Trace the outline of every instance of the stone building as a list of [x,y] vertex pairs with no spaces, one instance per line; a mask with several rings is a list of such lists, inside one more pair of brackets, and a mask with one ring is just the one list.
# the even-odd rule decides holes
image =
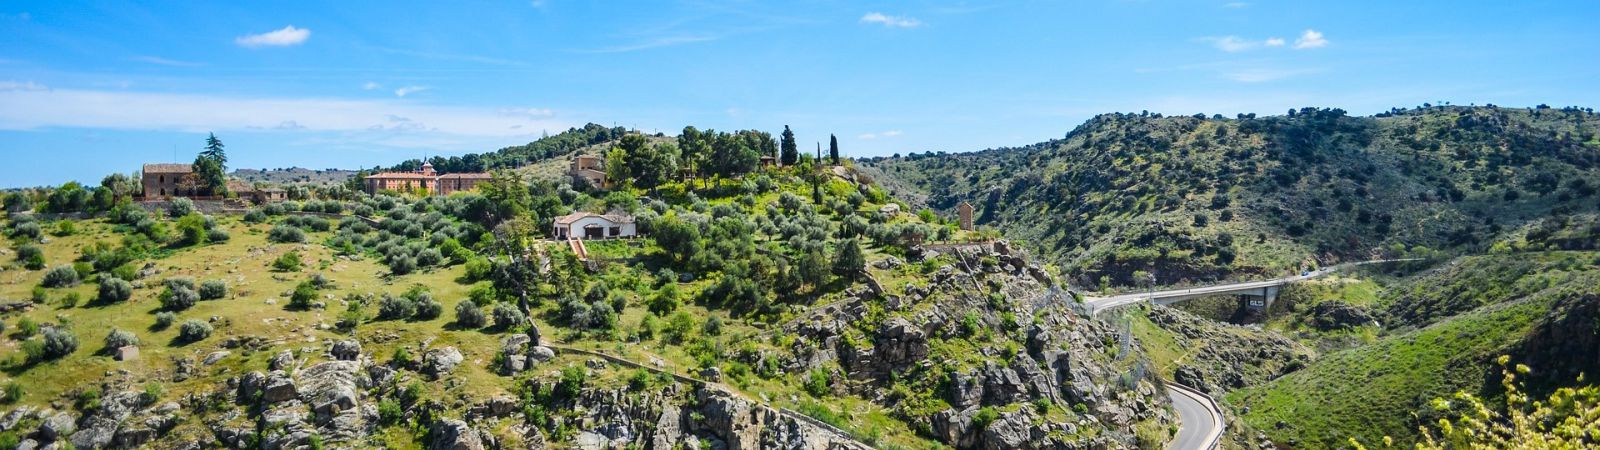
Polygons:
[[974,230],[973,217],[974,207],[969,203],[964,201],[957,206],[958,220],[959,226],[961,230],[971,231]]
[[431,195],[448,195],[455,192],[475,190],[479,184],[489,181],[493,177],[487,173],[464,173],[440,175],[434,169],[432,163],[424,163],[420,170],[415,172],[382,172],[366,176],[363,181],[364,189],[370,194],[385,190],[403,192],[421,191]]
[[195,177],[193,168],[191,164],[144,164],[142,170],[142,185],[144,198],[154,199],[193,195],[198,181]]
[[249,201],[258,204],[274,203],[288,200],[287,191],[281,188],[268,186],[258,187],[252,184],[239,180],[229,180],[228,185],[229,192],[237,196],[237,198]]
[[585,180],[595,187],[602,188],[608,187],[608,182],[604,167],[603,159],[597,156],[580,154],[575,157],[569,170],[569,174],[576,179]]

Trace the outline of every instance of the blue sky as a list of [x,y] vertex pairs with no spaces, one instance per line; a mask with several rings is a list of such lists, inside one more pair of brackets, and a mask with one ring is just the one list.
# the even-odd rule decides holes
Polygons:
[[421,156],[489,151],[590,122],[672,133],[691,123],[701,128],[779,130],[793,126],[804,149],[836,133],[846,154],[858,156],[1022,145],[1060,136],[1096,113],[1149,111],[1171,114],[1281,113],[1294,106],[1329,106],[1364,114],[1429,102],[1600,107],[1600,2],[1342,1],[1338,2],[1113,0],[1060,2],[653,2],[528,0],[496,2],[0,2],[0,151],[10,163],[0,187],[96,181],[111,171],[131,172],[144,162],[190,161],[209,131],[225,140],[233,167],[369,167]]

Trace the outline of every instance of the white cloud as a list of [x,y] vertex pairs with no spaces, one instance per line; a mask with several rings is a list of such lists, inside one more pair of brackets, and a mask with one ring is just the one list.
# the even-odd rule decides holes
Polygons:
[[311,33],[310,29],[298,28],[290,25],[281,29],[264,33],[241,36],[234,40],[238,45],[249,48],[290,46],[302,44],[309,39]]
[[1226,8],[1231,8],[1235,9],[1242,8],[1249,6],[1249,3],[1240,1],[1236,1],[1234,2],[1230,2],[1223,5]]
[[138,62],[177,67],[192,67],[203,66],[204,63],[176,60],[154,56],[137,56],[130,59]]
[[48,87],[37,83],[33,81],[20,82],[16,81],[0,81],[0,92],[15,91],[46,91],[50,89]]
[[1273,37],[1266,40],[1264,44],[1269,47],[1281,47],[1285,45],[1286,41],[1282,38]]
[[1307,49],[1325,47],[1329,42],[1324,37],[1322,33],[1308,28],[1295,42],[1294,49]]
[[1243,83],[1257,83],[1275,81],[1295,76],[1316,73],[1321,69],[1287,69],[1264,67],[1249,67],[1222,71],[1220,76],[1230,80]]
[[719,40],[722,36],[716,35],[676,35],[670,36],[657,37],[635,43],[589,50],[578,51],[582,53],[618,53],[689,44]]
[[398,97],[404,97],[410,94],[428,90],[431,88],[424,86],[416,86],[406,86],[396,89],[393,93]]
[[350,134],[352,140],[371,141],[394,141],[387,145],[399,145],[403,142],[460,142],[495,138],[524,137],[531,134],[520,130],[567,129],[570,125],[553,119],[502,114],[495,108],[436,106],[391,100],[359,100],[316,98],[273,98],[134,92],[111,90],[47,89],[32,83],[9,83],[24,89],[4,89],[8,84],[0,81],[0,114],[0,130],[30,130],[48,128],[96,128],[122,130],[199,132],[214,131],[241,131],[310,133],[329,132]]
[[1239,52],[1252,49],[1261,44],[1254,41],[1249,40],[1230,35],[1217,38],[1209,38],[1213,45],[1220,50],[1227,52]]
[[867,140],[872,140],[882,138],[891,138],[903,135],[902,130],[890,130],[877,133],[866,133],[858,135],[858,139]]
[[876,24],[880,24],[887,27],[896,28],[912,28],[922,25],[921,21],[915,18],[903,16],[892,16],[877,12],[869,12],[859,19],[859,23]]
[[503,115],[516,116],[521,116],[539,118],[553,117],[555,113],[553,110],[546,108],[502,108],[497,111]]
[[380,88],[383,86],[380,84],[372,81],[368,81],[362,85],[362,90],[375,90]]

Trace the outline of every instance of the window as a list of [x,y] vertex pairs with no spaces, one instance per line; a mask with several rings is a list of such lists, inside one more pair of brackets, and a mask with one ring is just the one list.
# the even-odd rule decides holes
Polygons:
[[618,236],[620,233],[620,227],[618,226],[611,226],[613,227],[609,227],[609,236]]
[[166,182],[164,180],[164,175],[158,175],[158,182],[162,183]]

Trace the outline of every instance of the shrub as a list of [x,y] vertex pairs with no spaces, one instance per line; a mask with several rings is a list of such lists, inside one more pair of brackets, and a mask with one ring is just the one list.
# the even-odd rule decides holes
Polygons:
[[31,296],[31,301],[36,304],[43,304],[47,302],[49,297],[49,290],[42,286],[36,286],[32,289]]
[[52,268],[46,272],[41,284],[42,286],[50,288],[58,288],[74,286],[79,283],[79,274],[71,265],[63,265]]
[[196,213],[183,216],[177,221],[176,227],[180,237],[180,243],[185,246],[203,244],[206,236],[206,221],[204,217]]
[[435,300],[429,295],[417,300],[415,304],[415,311],[413,318],[419,320],[430,320],[435,319],[442,315],[442,304]]
[[21,400],[25,394],[24,388],[21,384],[14,380],[7,382],[4,387],[4,400],[8,403],[14,403]]
[[398,402],[391,399],[385,399],[379,403],[378,408],[379,421],[382,425],[389,426],[399,423],[403,416],[403,412],[402,408]]
[[804,387],[807,392],[816,397],[821,397],[831,392],[829,388],[830,380],[826,372],[820,368],[814,368],[808,374]]
[[21,262],[29,270],[39,270],[44,268],[45,264],[44,254],[41,248],[33,244],[22,244],[15,249],[17,261]]
[[167,211],[169,216],[175,218],[187,216],[195,211],[195,204],[188,198],[179,197],[172,200]]
[[647,307],[651,313],[661,316],[666,316],[677,310],[681,303],[679,291],[676,282],[668,282],[652,296],[648,302]]
[[185,342],[197,342],[206,339],[212,334],[213,330],[212,326],[205,322],[194,319],[188,319],[179,328],[179,339]]
[[62,308],[72,308],[77,306],[81,301],[81,295],[77,292],[68,292],[63,297],[61,303]]
[[416,306],[412,299],[402,296],[397,297],[395,296],[385,295],[379,303],[379,309],[378,318],[381,320],[399,320],[408,318],[415,314]]
[[172,311],[180,311],[185,310],[195,305],[199,299],[199,295],[196,291],[189,287],[180,285],[169,285],[165,291],[160,295],[159,300],[165,310]]
[[720,336],[723,328],[723,322],[718,316],[712,315],[703,323],[702,331],[705,335],[712,336]]
[[461,302],[455,307],[456,323],[460,326],[466,328],[482,328],[486,323],[486,319],[484,314],[474,302]]
[[76,336],[69,331],[61,327],[51,327],[44,330],[43,337],[43,356],[48,359],[56,359],[70,354],[76,350],[78,346],[78,340]]
[[303,310],[312,308],[317,295],[317,288],[316,283],[311,280],[307,280],[297,284],[293,292],[288,307],[292,309],[298,309]]
[[198,295],[201,300],[213,300],[223,298],[227,296],[227,287],[225,282],[221,280],[208,280],[201,283],[198,290]]
[[225,230],[218,228],[214,228],[209,230],[208,230],[206,238],[208,242],[226,242],[231,238],[230,234]]
[[302,260],[298,252],[291,251],[286,253],[278,258],[271,264],[274,271],[285,272],[292,272],[299,271],[303,264]]
[[488,259],[480,257],[475,257],[468,260],[465,264],[465,276],[467,280],[472,281],[483,280],[488,278],[492,272],[493,268],[492,264]]
[[305,241],[305,233],[300,228],[282,224],[273,227],[269,232],[268,238],[270,242],[285,243],[300,243]]
[[43,234],[41,227],[37,223],[29,222],[15,225],[11,233],[13,237],[31,240],[38,240]]
[[504,330],[509,330],[520,326],[527,320],[520,310],[513,306],[503,303],[499,303],[493,308],[492,313],[495,327]]
[[99,284],[98,295],[98,301],[104,303],[112,303],[125,301],[131,298],[133,287],[128,281],[114,277],[102,277]]
[[389,267],[393,275],[403,275],[411,273],[417,269],[417,260],[410,256],[398,255],[389,259]]
[[999,419],[999,413],[997,409],[992,406],[986,406],[978,411],[972,418],[972,429],[979,430],[984,430],[995,421]]
[[491,282],[480,282],[473,285],[469,290],[468,296],[471,302],[478,306],[485,306],[493,303],[498,298],[498,293]]
[[139,345],[140,341],[134,333],[118,329],[112,329],[104,339],[105,347],[107,351],[113,351],[116,349],[128,346],[135,346]]
[[163,311],[156,314],[156,320],[153,327],[157,330],[163,330],[171,327],[176,320],[176,313]]
[[31,337],[37,334],[40,330],[40,327],[32,318],[24,317],[18,321],[18,330],[20,337],[25,338]]

